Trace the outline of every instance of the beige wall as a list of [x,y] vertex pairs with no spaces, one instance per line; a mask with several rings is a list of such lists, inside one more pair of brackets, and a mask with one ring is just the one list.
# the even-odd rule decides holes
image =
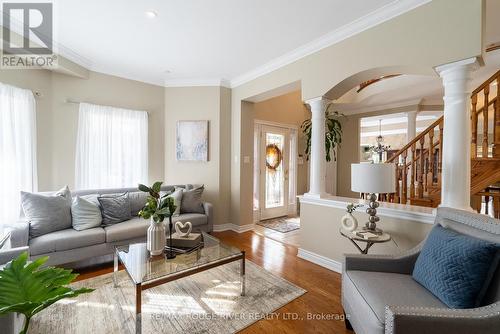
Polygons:
[[305,156],[306,140],[300,128],[303,121],[311,117],[311,113],[302,102],[301,93],[300,91],[296,91],[260,102],[254,104],[253,113],[254,120],[261,120],[283,124],[294,125],[298,127],[298,154],[303,155],[304,160],[304,164],[298,165],[297,172],[297,194],[304,194],[308,189],[308,164],[305,160]]
[[[339,232],[341,217],[346,213],[344,208],[340,208],[306,203],[301,203],[301,223],[300,248],[313,253],[338,262],[343,262],[343,254],[348,253],[360,253],[349,240],[341,236]],[[382,214],[378,214],[381,219],[377,225],[392,236],[395,242],[390,242],[374,245],[370,250],[370,254],[392,254],[401,252],[412,248],[422,241],[426,236],[433,225],[409,219],[389,217]],[[365,223],[366,215],[362,209],[354,213],[360,225]]]
[[0,72],[0,82],[38,91],[42,93],[42,97],[37,98],[37,140],[39,191],[54,190],[68,184],[74,190],[76,141],[78,114],[78,105],[65,103],[66,99],[133,109],[149,111],[149,177],[150,181],[163,179],[164,163],[163,117],[164,111],[164,87],[152,85],[108,75],[90,72],[87,79],[41,70],[6,70]]
[[[229,223],[229,173],[230,121],[230,112],[229,108],[230,90],[226,88],[216,87],[176,87],[165,89],[165,181],[170,184],[179,184],[192,183],[205,185],[204,199],[214,204],[215,224]],[[176,136],[176,125],[179,120],[209,120],[209,158],[207,162],[195,162],[177,161],[175,148]]]
[[[245,200],[250,197],[252,190],[252,162],[248,164],[242,163],[242,156],[251,156],[252,134],[245,130],[246,126],[244,113],[247,107],[243,101],[268,91],[299,81],[301,82],[303,100],[328,94],[330,98],[337,98],[360,82],[371,79],[375,73],[390,74],[396,67],[400,73],[435,75],[434,66],[482,55],[483,27],[483,0],[440,0],[429,3],[292,63],[233,89],[232,94],[232,135],[231,202],[233,215],[232,219],[235,224],[244,225],[252,222],[252,202]],[[432,52],[422,52],[422,50],[432,50]]]

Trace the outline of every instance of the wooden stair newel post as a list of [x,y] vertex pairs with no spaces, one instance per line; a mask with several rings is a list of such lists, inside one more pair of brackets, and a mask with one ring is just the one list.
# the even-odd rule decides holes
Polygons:
[[489,99],[489,85],[487,85],[484,89],[484,96],[483,117],[483,130],[482,151],[482,157],[487,159],[488,155],[488,119]]
[[494,138],[493,153],[493,157],[498,158],[500,158],[500,74],[496,79],[497,84],[496,88],[497,86],[496,100],[494,104]]
[[411,171],[410,190],[410,198],[414,198],[415,196],[415,172],[416,166],[415,161],[416,157],[415,152],[416,154],[416,145],[414,144],[412,144],[411,149],[412,154],[411,163],[410,161],[412,168],[411,166]]

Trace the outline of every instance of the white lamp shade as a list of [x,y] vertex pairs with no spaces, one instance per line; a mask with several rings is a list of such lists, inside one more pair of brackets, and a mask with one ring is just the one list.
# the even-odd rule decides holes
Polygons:
[[359,163],[357,164],[351,164],[351,190],[355,192],[368,193],[391,193],[395,192],[395,165],[386,163]]

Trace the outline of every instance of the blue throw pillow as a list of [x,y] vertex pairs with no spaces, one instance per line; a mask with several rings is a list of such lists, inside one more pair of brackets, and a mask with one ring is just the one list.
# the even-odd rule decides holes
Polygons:
[[476,306],[477,300],[489,273],[499,245],[491,242],[458,233],[437,224],[431,231],[415,264],[412,277],[431,292],[450,308],[472,308]]

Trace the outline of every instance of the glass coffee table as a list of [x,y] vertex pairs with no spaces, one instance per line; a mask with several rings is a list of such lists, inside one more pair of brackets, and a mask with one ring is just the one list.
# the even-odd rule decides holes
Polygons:
[[135,309],[136,317],[136,333],[141,333],[142,326],[141,321],[142,291],[150,288],[226,264],[235,261],[240,261],[241,296],[245,296],[245,252],[234,247],[225,244],[221,242],[216,238],[206,233],[202,233],[203,241],[202,247],[189,253],[183,254],[179,254],[173,259],[166,259],[165,254],[152,257],[146,247],[146,243],[139,243],[116,247],[114,257],[114,270],[113,277],[114,287],[118,287],[117,277],[118,265],[120,261],[123,264],[126,272],[135,286],[136,296],[136,305]]

